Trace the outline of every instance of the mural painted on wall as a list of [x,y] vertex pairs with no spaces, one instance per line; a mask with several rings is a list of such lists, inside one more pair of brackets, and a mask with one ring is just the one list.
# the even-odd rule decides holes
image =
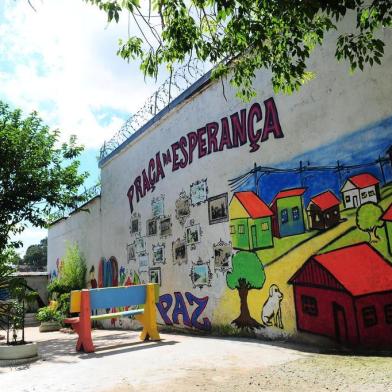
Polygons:
[[180,325],[180,323],[188,327],[208,331],[211,329],[211,323],[208,317],[203,316],[203,313],[207,305],[209,299],[208,296],[200,298],[189,292],[185,292],[185,300],[183,294],[180,292],[175,292],[172,294],[164,294],[159,297],[159,301],[157,307],[161,317],[166,325]]
[[229,181],[232,196],[229,205],[230,235],[233,246],[232,271],[226,273],[227,289],[214,313],[214,321],[229,320],[239,328],[257,329],[268,336],[290,335],[298,332],[326,337],[345,345],[357,346],[392,347],[392,172],[390,138],[392,130],[392,117],[374,125],[289,161],[270,167],[255,164],[253,169]]

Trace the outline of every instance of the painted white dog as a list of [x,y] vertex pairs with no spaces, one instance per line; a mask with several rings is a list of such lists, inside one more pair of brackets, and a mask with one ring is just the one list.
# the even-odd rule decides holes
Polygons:
[[281,312],[281,304],[283,297],[283,295],[276,284],[271,284],[269,291],[269,296],[263,306],[261,318],[265,326],[274,326],[283,329],[282,317]]

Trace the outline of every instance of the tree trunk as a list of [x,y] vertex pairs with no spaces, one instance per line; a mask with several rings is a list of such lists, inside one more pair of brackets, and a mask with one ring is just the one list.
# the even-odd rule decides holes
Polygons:
[[241,281],[240,287],[238,291],[240,299],[240,313],[239,317],[232,321],[232,323],[239,328],[248,329],[263,328],[264,326],[251,317],[248,306],[247,299],[249,290],[245,283]]
[[372,228],[374,229],[368,231],[369,237],[369,241],[370,243],[374,243],[378,242],[380,238],[377,234],[377,227]]

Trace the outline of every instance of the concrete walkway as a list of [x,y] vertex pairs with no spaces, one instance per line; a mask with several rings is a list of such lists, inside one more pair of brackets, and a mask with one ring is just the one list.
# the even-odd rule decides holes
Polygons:
[[[138,333],[127,331],[94,331],[94,341],[98,350],[91,354],[78,354],[74,350],[76,336],[58,332],[46,333],[39,333],[37,328],[27,328],[26,333],[28,340],[38,341],[41,358],[38,362],[16,368],[0,368],[0,391],[15,392],[46,392],[57,391],[75,392],[82,391],[86,392],[170,391],[200,391],[204,390],[219,391],[288,391],[295,387],[300,387],[304,390],[328,390],[318,383],[319,379],[327,378],[325,386],[333,386],[333,378],[330,374],[343,371],[333,365],[340,357],[307,352],[299,347],[295,349],[283,344],[270,344],[255,340],[228,338],[217,338],[167,334],[161,334],[162,342],[138,342]],[[355,356],[352,364],[349,359],[348,369],[352,370],[359,366],[360,375],[355,371],[351,377],[358,382],[359,376],[366,378],[366,366],[375,378],[369,380],[372,384],[372,391],[386,391],[392,384],[392,358],[360,358],[361,363],[355,363]],[[347,389],[347,381],[342,373],[338,373],[340,385],[346,386],[346,389],[335,388],[335,390],[367,390],[371,389]],[[318,362],[324,369],[324,374],[314,365]],[[307,376],[310,380],[305,380],[306,369],[311,372]],[[371,387],[365,381],[359,385]],[[324,358],[327,362],[327,367],[322,363]]]

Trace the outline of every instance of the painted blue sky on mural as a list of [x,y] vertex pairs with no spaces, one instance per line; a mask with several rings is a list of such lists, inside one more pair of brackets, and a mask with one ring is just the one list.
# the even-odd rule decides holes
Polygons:
[[[251,190],[256,191],[255,181],[257,175],[257,193],[265,202],[269,203],[280,190],[303,186],[307,189],[304,198],[306,205],[311,197],[327,190],[331,190],[340,198],[340,190],[347,178],[360,173],[371,173],[379,179],[382,185],[392,181],[392,167],[390,161],[376,162],[381,158],[388,158],[387,151],[392,143],[392,116],[383,120],[338,139],[332,143],[310,151],[274,166],[275,171],[263,167],[264,162],[255,162],[259,166],[256,174],[243,172],[244,178],[239,177],[236,182],[232,183],[231,189],[236,191]],[[298,169],[302,163],[302,172]],[[350,168],[345,166],[355,166]]]

